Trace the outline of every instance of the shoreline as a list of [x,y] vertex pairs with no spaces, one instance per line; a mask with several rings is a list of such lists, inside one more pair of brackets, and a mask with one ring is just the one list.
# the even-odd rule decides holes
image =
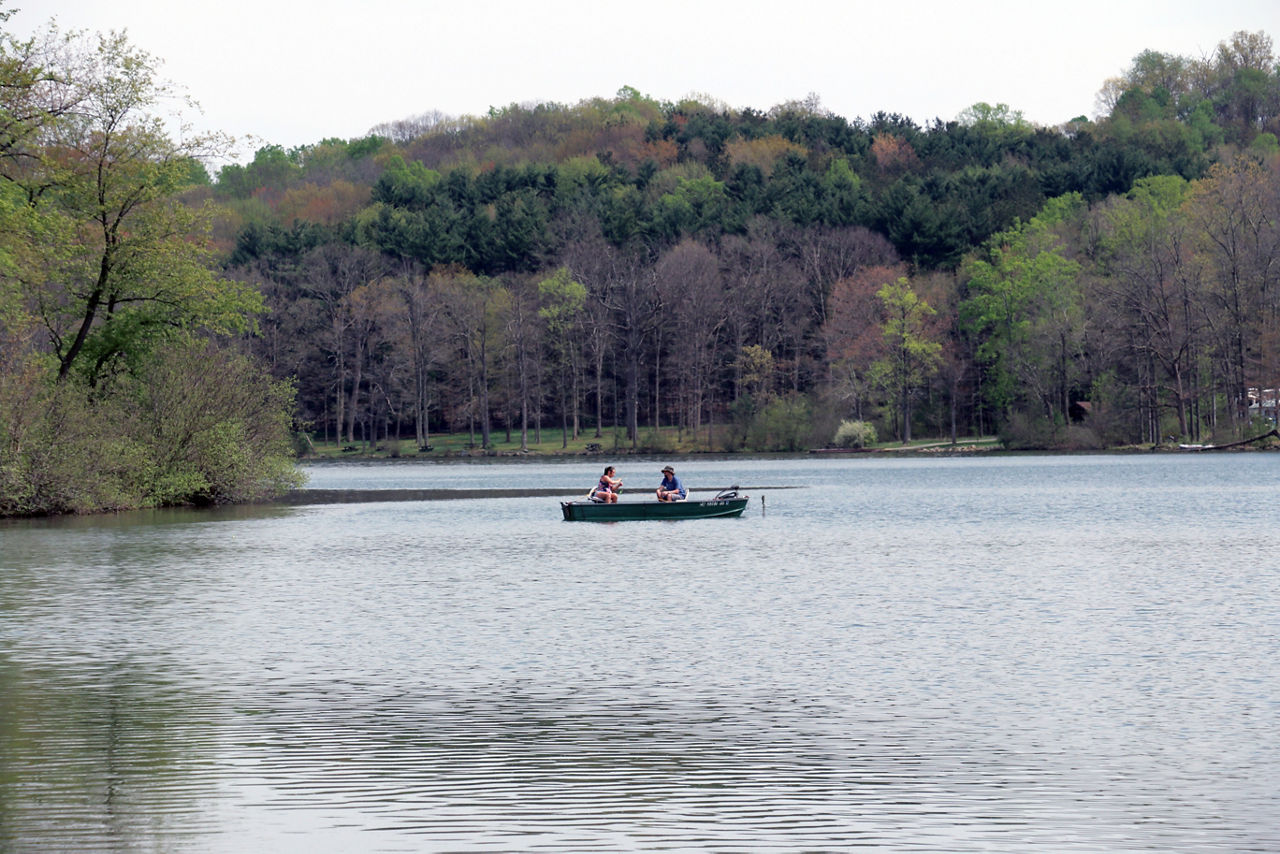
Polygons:
[[[582,497],[585,491],[580,488],[533,488],[383,489],[299,489],[260,503],[295,506],[330,504],[454,500],[498,498],[558,497],[567,498]],[[758,485],[738,488],[743,491],[770,491],[806,488],[794,485]],[[695,487],[687,489],[691,493],[718,493],[723,487]],[[642,495],[653,501],[652,491],[632,492],[627,497]]]

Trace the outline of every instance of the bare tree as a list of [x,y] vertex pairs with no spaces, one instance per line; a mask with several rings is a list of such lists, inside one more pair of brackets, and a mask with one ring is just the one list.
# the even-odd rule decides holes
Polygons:
[[[566,246],[565,260],[573,275],[587,287],[590,301],[596,301],[605,311],[605,317],[597,317],[598,331],[604,331],[606,322],[609,338],[616,346],[623,364],[626,434],[633,448],[638,444],[640,366],[645,356],[645,346],[659,317],[661,305],[655,284],[652,266],[642,248],[621,249],[605,240],[597,223],[590,223],[580,230],[575,239]],[[603,396],[602,368],[605,354],[598,346],[594,353],[597,366],[597,406]]]
[[1231,163],[1215,165],[1198,185],[1189,203],[1190,222],[1201,239],[1200,250],[1208,266],[1208,286],[1216,311],[1215,325],[1225,357],[1225,368],[1237,406],[1232,409],[1233,418],[1242,417],[1249,385],[1267,386],[1276,380],[1271,366],[1265,373],[1258,371],[1263,364],[1275,365],[1280,359],[1260,349],[1273,339],[1264,333],[1280,320],[1280,203],[1276,200],[1280,179],[1280,166],[1262,164],[1246,155]]
[[715,345],[727,319],[723,285],[718,259],[707,247],[695,241],[686,240],[666,252],[656,264],[656,278],[665,317],[670,322],[680,395],[683,406],[679,423],[689,428],[696,438],[701,427],[704,408],[708,398],[711,375],[716,358]]
[[885,237],[861,226],[835,227],[818,225],[802,229],[794,238],[795,252],[808,287],[814,322],[819,326],[826,322],[828,301],[835,283],[854,274],[859,269],[878,266],[890,266],[897,263],[898,257],[893,247]]
[[525,278],[512,283],[508,290],[509,298],[504,302],[506,339],[510,349],[514,378],[517,386],[520,422],[520,450],[527,453],[529,423],[540,398],[535,380],[540,371],[544,327],[538,312],[536,285]]
[[500,329],[503,306],[510,295],[499,281],[474,275],[457,268],[442,275],[443,314],[449,333],[465,363],[469,419],[472,426],[478,418],[481,429],[481,446],[487,449],[491,444],[492,414],[490,402],[494,361],[501,345]]
[[405,311],[402,317],[412,376],[412,400],[416,444],[422,449],[430,447],[430,403],[431,397],[430,378],[432,369],[436,361],[436,343],[440,337],[442,308],[439,277],[428,275],[420,263],[411,259],[402,259],[397,270],[396,280]]
[[300,273],[303,293],[323,305],[327,328],[325,345],[333,370],[332,383],[335,405],[335,422],[340,441],[354,442],[354,426],[368,334],[371,330],[371,319],[363,302],[352,298],[356,291],[381,277],[385,272],[383,259],[375,252],[343,244],[332,243],[317,247],[304,257]]
[[[731,236],[723,242],[722,255],[725,265],[726,292],[733,309],[728,318],[731,339],[736,353],[746,346],[760,346],[776,358],[787,349],[795,361],[788,372],[794,388],[798,383],[798,359],[808,316],[804,303],[804,280],[801,270],[786,245],[791,235],[790,227],[759,217],[750,223],[746,236]],[[740,396],[740,377],[736,371],[734,397]]]

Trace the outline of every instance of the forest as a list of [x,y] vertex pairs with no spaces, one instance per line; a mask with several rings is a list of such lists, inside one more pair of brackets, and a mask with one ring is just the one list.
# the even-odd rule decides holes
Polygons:
[[496,430],[526,438],[550,426],[568,437],[619,425],[631,450],[652,446],[663,427],[703,450],[795,450],[831,444],[842,423],[854,421],[882,439],[998,433],[1008,447],[1098,447],[1241,435],[1265,409],[1262,390],[1280,387],[1276,344],[1280,81],[1270,37],[1239,31],[1201,60],[1144,51],[1121,76],[1101,83],[1098,119],[1077,117],[1056,128],[1033,127],[1008,105],[977,103],[954,120],[920,126],[905,116],[881,114],[853,121],[825,112],[815,97],[762,111],[729,109],[706,96],[662,104],[630,88],[574,105],[513,105],[463,119],[430,113],[380,126],[361,141],[328,140],[293,151],[264,147],[249,164],[224,167],[205,192],[233,214],[222,224],[227,275],[256,285],[272,309],[254,346],[276,376],[296,379],[300,420],[319,438],[351,445],[411,434],[426,449],[433,431],[466,432],[485,448]]
[[[1199,59],[1144,50],[1119,77],[1100,82],[1097,115],[1039,128],[1008,105],[978,102],[954,119],[924,123],[885,112],[852,120],[827,112],[815,96],[762,110],[729,108],[708,95],[662,103],[629,87],[575,104],[515,104],[462,118],[429,112],[375,126],[365,138],[260,148],[249,163],[207,168],[223,139],[173,144],[152,120],[152,101],[96,106],[93,74],[68,84],[41,77],[49,43],[5,41],[0,131],[6,235],[0,247],[0,496],[34,473],[75,466],[66,460],[125,444],[145,475],[121,475],[103,495],[50,502],[51,486],[2,503],[0,513],[150,502],[234,499],[287,484],[283,458],[327,443],[368,450],[409,438],[426,454],[440,433],[461,434],[481,453],[501,434],[524,450],[544,437],[613,436],[619,450],[687,450],[768,451],[997,434],[1007,448],[1091,448],[1230,440],[1271,428],[1280,377],[1280,71],[1269,35],[1240,31]],[[128,43],[101,36],[95,62],[139,67]],[[233,407],[195,406],[181,388],[235,400]],[[108,162],[120,185],[93,186]]]

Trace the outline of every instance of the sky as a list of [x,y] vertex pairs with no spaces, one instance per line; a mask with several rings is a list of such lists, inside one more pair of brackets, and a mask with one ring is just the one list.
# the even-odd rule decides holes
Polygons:
[[1275,0],[910,0],[775,0],[648,0],[624,4],[602,0],[451,0],[226,0],[213,4],[165,0],[0,0],[0,8],[17,9],[6,28],[20,36],[32,35],[54,18],[60,30],[126,31],[132,44],[163,60],[159,73],[199,102],[203,111],[187,115],[197,128],[232,134],[243,159],[266,143],[291,148],[330,138],[361,138],[377,125],[436,111],[452,116],[483,115],[492,106],[551,102],[573,104],[630,86],[660,101],[677,101],[688,95],[708,96],[730,108],[766,109],[817,94],[823,108],[853,121],[880,111],[903,114],[922,126],[937,118],[949,121],[975,102],[1005,103],[1036,124],[1052,126],[1096,111],[1095,96],[1106,79],[1121,74],[1143,49],[1202,58],[1238,30],[1261,31],[1280,40],[1280,3]]

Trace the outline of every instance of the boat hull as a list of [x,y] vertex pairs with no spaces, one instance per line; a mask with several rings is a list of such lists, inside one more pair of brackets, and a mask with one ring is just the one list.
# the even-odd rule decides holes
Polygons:
[[564,521],[621,521],[717,518],[741,516],[750,498],[743,496],[726,499],[690,500],[677,502],[639,501],[634,502],[598,503],[587,501],[561,502]]

